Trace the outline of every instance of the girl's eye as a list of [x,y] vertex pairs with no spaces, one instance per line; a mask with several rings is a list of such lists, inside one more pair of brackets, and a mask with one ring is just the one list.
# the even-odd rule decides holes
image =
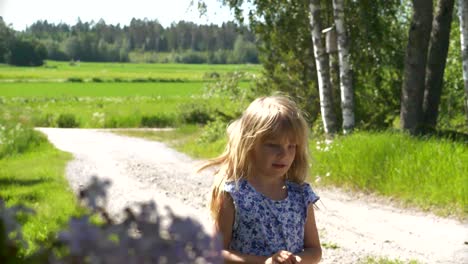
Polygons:
[[287,148],[292,149],[294,149],[298,146],[295,144],[291,144],[287,146],[289,147]]

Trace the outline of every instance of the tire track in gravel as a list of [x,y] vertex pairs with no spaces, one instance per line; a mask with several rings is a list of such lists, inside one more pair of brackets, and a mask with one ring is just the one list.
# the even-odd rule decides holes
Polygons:
[[[209,226],[207,203],[212,178],[209,172],[201,174],[195,173],[197,162],[161,143],[116,135],[107,130],[39,128],[58,149],[72,153],[75,159],[68,164],[66,174],[71,187],[75,192],[89,181],[93,175],[103,179],[110,179],[112,184],[108,193],[108,210],[113,214],[117,214],[125,207],[138,202],[155,200],[161,213],[167,205],[177,214],[196,218],[207,227]],[[316,189],[321,198],[316,215],[324,251],[322,263],[357,263],[369,256],[386,257],[390,259],[416,260],[420,263],[468,263],[468,226],[466,222],[461,223],[453,219],[447,219],[390,206],[365,196],[350,195],[338,190],[326,189]]]

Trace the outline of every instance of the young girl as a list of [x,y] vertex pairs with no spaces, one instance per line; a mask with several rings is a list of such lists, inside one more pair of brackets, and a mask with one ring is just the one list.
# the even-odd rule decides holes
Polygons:
[[224,249],[222,253],[226,263],[317,263],[321,258],[321,248],[315,220],[313,204],[319,199],[308,184],[304,182],[308,172],[308,127],[300,111],[294,102],[283,96],[261,97],[252,102],[240,118],[228,127],[228,142],[225,152],[220,156],[208,162],[202,169],[213,166],[219,166],[213,187],[210,207],[216,231],[221,233],[223,237]]

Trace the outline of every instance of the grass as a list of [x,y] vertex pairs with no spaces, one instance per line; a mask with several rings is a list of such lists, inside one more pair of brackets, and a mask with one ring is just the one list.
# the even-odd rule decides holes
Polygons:
[[[315,185],[332,185],[370,193],[375,193],[401,201],[403,205],[417,207],[423,210],[430,211],[443,216],[455,216],[463,219],[468,216],[467,205],[468,167],[468,148],[466,143],[432,138],[424,139],[411,137],[405,134],[387,132],[375,133],[358,132],[350,136],[338,137],[325,151],[325,144],[318,145],[314,140],[310,141],[312,156],[312,168],[310,181]],[[195,158],[211,158],[220,154],[223,150],[226,142],[224,138],[213,142],[200,142],[200,138],[203,132],[201,127],[193,127],[189,129],[177,129],[173,131],[155,132],[125,132],[125,134],[166,142],[171,146]]]
[[468,202],[467,190],[468,184],[468,146],[463,142],[432,138],[416,138],[402,133],[382,132],[384,133],[359,132],[349,136],[336,138],[334,142],[327,146],[322,143],[311,142],[312,156],[313,156],[312,169],[313,180],[318,181],[324,185],[333,185],[351,189],[380,194],[384,196],[393,197],[409,205],[414,205],[424,210],[429,210],[441,215],[453,215],[464,217],[468,214],[466,206]]
[[31,151],[18,155],[10,156],[0,160],[0,195],[5,201],[8,206],[19,205],[23,205],[34,210],[35,214],[31,216],[21,217],[23,235],[29,246],[28,250],[23,249],[22,254],[27,255],[38,249],[40,245],[46,244],[50,242],[49,236],[55,235],[57,231],[62,230],[70,217],[79,213],[79,210],[75,196],[68,187],[68,183],[64,177],[65,164],[71,159],[71,155],[58,151],[51,144],[45,143]]
[[49,83],[45,82],[36,83],[26,82],[25,83],[18,82],[14,83],[0,83],[0,97],[4,97],[4,100],[10,98],[52,98],[75,97],[138,97],[142,96],[167,97],[188,97],[202,93],[204,88],[204,84],[200,82],[182,82],[166,83],[162,82],[154,83],[129,83],[125,82],[119,83],[75,83],[53,82]]
[[[184,116],[191,116],[187,111],[201,112],[206,113],[215,109],[229,110],[232,101],[226,104],[222,98],[209,99],[204,95],[206,83],[202,83],[206,74],[214,71],[223,74],[238,70],[254,73],[260,69],[258,65],[194,65],[172,64],[147,64],[87,63],[71,66],[67,63],[49,61],[45,67],[22,67],[0,66],[0,107],[3,113],[15,113],[31,121],[34,126],[58,127],[60,118],[63,114],[73,119],[73,127],[94,128],[135,127],[160,127],[175,126],[185,122]],[[84,80],[86,82],[62,82],[68,79]],[[248,80],[238,84],[242,87],[248,87]],[[116,79],[123,80],[130,80],[130,82],[115,82]],[[141,79],[145,82],[131,82]],[[146,82],[150,79],[159,81]],[[104,82],[107,80],[115,80],[112,82]]]
[[182,81],[202,81],[206,80],[206,74],[212,72],[216,72],[222,76],[229,72],[238,71],[246,71],[254,73],[258,73],[262,69],[260,65],[233,64],[229,65],[193,64],[188,65],[184,64],[148,64],[126,63],[103,63],[81,62],[72,65],[67,62],[46,61],[46,65],[39,67],[15,67],[4,65],[0,65],[0,81],[8,82],[15,81],[37,81],[60,82],[65,81],[69,78],[73,78],[80,79],[84,81],[90,81],[94,78],[104,81],[127,80],[127,81],[147,79],[171,81],[177,80]]
[[203,132],[200,126],[192,125],[186,125],[176,128],[175,130],[153,131],[136,131],[132,130],[122,131],[116,131],[113,133],[130,136],[143,138],[151,140],[164,142],[178,151],[185,153],[196,159],[205,159],[212,158],[220,154],[224,149],[226,140],[222,139],[206,144],[199,142],[198,140]]

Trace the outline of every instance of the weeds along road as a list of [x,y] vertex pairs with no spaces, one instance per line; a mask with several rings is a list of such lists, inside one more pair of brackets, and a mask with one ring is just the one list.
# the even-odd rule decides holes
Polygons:
[[[209,228],[209,214],[206,206],[212,179],[209,171],[199,175],[195,172],[198,162],[168,147],[163,143],[116,135],[106,130],[39,128],[58,149],[74,154],[74,160],[67,165],[66,176],[75,193],[81,186],[85,186],[92,176],[111,180],[112,184],[108,191],[108,209],[110,213],[116,215],[124,208],[138,202],[154,200],[158,206],[159,212],[163,212],[166,205],[176,214],[195,218]],[[468,224],[452,220],[390,206],[366,196],[344,193],[338,190],[326,189],[316,189],[317,194],[321,197],[316,214],[318,226],[324,251],[322,263],[358,263],[369,256],[378,258],[382,257],[403,260],[416,260],[420,263],[468,263]]]

